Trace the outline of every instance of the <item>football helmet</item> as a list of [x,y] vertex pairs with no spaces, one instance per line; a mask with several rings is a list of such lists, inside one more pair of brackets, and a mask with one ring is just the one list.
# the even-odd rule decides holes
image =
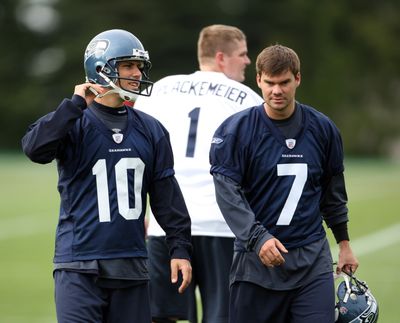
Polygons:
[[335,307],[335,323],[374,323],[378,322],[379,309],[378,304],[365,282],[359,280],[352,274],[343,272],[338,276],[344,279],[337,287],[337,298],[338,300]]
[[[138,95],[150,96],[153,84],[149,79],[149,72],[151,65],[148,52],[144,50],[142,43],[131,33],[127,31],[119,29],[111,29],[103,32],[94,37],[89,43],[84,54],[84,66],[87,82],[95,83],[111,89],[99,97],[112,93],[118,93],[123,100],[130,101],[134,101]],[[118,82],[121,79],[127,79],[119,77],[118,68],[118,63],[125,60],[132,60],[141,61],[143,64],[140,70],[142,74],[141,80],[134,80],[140,84],[137,90],[132,91],[121,87]]]

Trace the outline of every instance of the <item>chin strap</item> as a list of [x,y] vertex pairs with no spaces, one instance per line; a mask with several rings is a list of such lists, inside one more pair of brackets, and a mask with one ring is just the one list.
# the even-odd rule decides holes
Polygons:
[[100,98],[110,94],[117,93],[122,99],[126,101],[135,102],[138,96],[139,95],[122,89],[116,85],[115,84],[111,79],[101,72],[97,73],[107,82],[109,87],[113,88],[112,89],[103,94],[98,94],[97,97]]
[[344,297],[343,300],[344,303],[347,303],[347,301],[351,293],[350,280],[348,275],[347,274],[343,274],[342,276],[344,279],[344,280],[346,287],[346,292]]

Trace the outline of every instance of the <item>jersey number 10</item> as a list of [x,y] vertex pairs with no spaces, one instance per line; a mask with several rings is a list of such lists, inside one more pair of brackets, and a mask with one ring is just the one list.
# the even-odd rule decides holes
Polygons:
[[[137,220],[140,216],[142,212],[142,199],[141,195],[144,170],[145,166],[142,160],[138,158],[121,158],[115,165],[115,174],[118,209],[121,216],[128,220]],[[96,182],[98,202],[99,218],[99,222],[110,222],[111,220],[110,212],[109,189],[108,185],[106,161],[105,159],[101,159],[96,162],[92,169],[92,173],[96,176]],[[128,169],[134,169],[134,186],[135,208],[129,208],[128,172]]]

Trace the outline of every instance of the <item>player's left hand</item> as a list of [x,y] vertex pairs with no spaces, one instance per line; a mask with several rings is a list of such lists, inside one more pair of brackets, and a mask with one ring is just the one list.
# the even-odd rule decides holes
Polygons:
[[192,269],[190,261],[186,259],[171,259],[171,264],[170,262],[171,270],[171,282],[175,284],[176,283],[178,282],[178,273],[181,272],[182,276],[182,282],[178,289],[179,293],[183,293],[184,291],[189,285],[192,279]]
[[348,273],[355,273],[359,265],[359,263],[352,250],[350,246],[349,241],[345,240],[340,242],[339,243],[339,252],[338,261],[336,269],[336,274],[340,274],[342,270],[347,272]]

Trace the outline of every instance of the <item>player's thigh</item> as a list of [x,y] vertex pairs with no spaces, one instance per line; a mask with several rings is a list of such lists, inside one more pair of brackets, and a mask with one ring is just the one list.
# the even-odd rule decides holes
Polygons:
[[194,289],[193,284],[187,288],[183,294],[179,294],[178,289],[180,282],[176,284],[171,284],[170,258],[167,246],[165,242],[165,237],[149,236],[147,242],[149,271],[150,279],[150,300],[152,317],[164,318],[175,317],[181,319],[187,319],[189,314],[188,313],[189,304],[195,302]]
[[54,272],[55,290],[55,300],[58,323],[68,323],[72,322],[77,323],[99,323],[103,322],[103,315],[107,305],[107,296],[105,292],[95,284],[95,275],[86,274],[62,270],[57,270]]
[[229,310],[229,322],[232,323],[255,322],[260,323],[289,323],[290,300],[292,296],[292,292],[268,290],[258,285],[247,282],[235,282],[231,288],[231,292]]
[[110,290],[110,297],[107,318],[107,322],[118,323],[133,323],[137,322],[146,323],[151,323],[149,288],[148,282],[130,287]]
[[201,293],[203,312],[203,322],[223,323],[228,322],[229,304],[229,278],[230,268],[232,263],[234,238],[203,236],[192,236],[194,255],[193,254],[194,264],[194,274]]
[[317,277],[308,284],[297,291],[295,299],[293,300],[292,309],[292,323],[303,323],[316,322],[333,323],[334,321],[335,293],[334,295],[334,281],[332,273],[326,273]]

